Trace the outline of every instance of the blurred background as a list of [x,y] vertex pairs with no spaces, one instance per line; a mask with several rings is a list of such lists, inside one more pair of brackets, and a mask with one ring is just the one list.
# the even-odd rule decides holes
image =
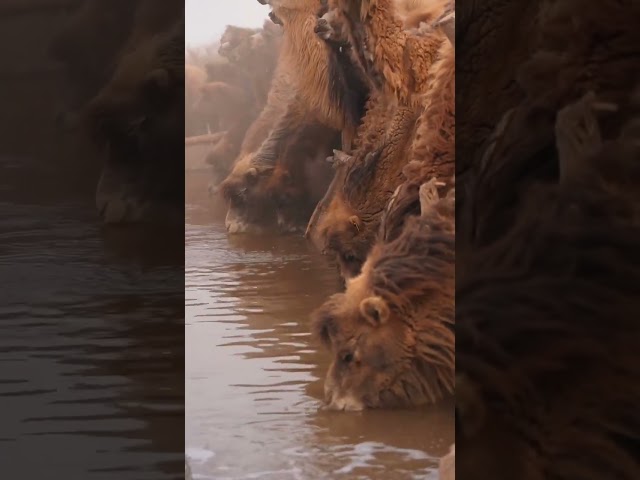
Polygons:
[[185,16],[187,27],[185,34],[185,42],[187,47],[195,47],[216,41],[220,38],[226,25],[233,25],[242,27],[255,28],[262,26],[263,21],[268,18],[269,7],[261,5],[257,0],[238,0],[234,1],[216,0],[185,0]]

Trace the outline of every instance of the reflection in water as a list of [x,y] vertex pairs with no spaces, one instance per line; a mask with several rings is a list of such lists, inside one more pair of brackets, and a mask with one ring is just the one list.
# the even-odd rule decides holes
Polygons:
[[453,407],[449,405],[411,411],[372,411],[360,413],[319,412],[323,381],[330,357],[309,340],[308,313],[340,288],[336,271],[310,249],[304,239],[295,237],[227,236],[219,211],[191,204],[187,208],[185,297],[186,305],[186,449],[194,479],[298,479],[347,478],[388,479],[436,478],[437,462],[453,442]]
[[[52,478],[81,479],[183,479],[183,404],[184,332],[183,255],[167,256],[167,252],[176,250],[170,236],[138,232],[102,232],[98,227],[92,198],[53,198],[34,187],[35,201],[25,191],[7,196],[16,203],[0,203],[0,276],[3,285],[0,306],[0,404],[0,444],[2,472],[6,478]],[[149,248],[149,239],[165,245]],[[29,178],[27,170],[20,175]]]

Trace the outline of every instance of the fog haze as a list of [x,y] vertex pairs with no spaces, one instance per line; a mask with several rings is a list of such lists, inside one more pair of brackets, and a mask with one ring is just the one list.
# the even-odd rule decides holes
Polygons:
[[260,5],[257,0],[185,0],[185,7],[186,31],[185,38],[186,46],[198,46],[210,43],[218,39],[227,25],[234,25],[253,28],[260,27],[268,17],[269,7]]

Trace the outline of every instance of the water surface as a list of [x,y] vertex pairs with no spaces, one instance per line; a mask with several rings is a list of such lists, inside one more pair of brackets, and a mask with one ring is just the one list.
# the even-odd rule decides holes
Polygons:
[[362,413],[318,412],[329,356],[310,340],[308,316],[310,312],[340,288],[337,272],[324,258],[312,251],[303,238],[291,236],[228,236],[224,228],[222,206],[209,200],[203,190],[206,183],[204,173],[187,175],[187,191],[185,279],[186,323],[186,451],[194,479],[305,479],[435,479],[438,459],[447,453],[454,437],[452,407],[448,405],[412,411],[371,411]]

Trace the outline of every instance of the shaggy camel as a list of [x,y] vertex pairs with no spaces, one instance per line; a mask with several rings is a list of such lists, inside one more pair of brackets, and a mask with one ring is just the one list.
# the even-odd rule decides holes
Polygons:
[[[433,175],[449,178],[453,173],[455,116],[454,111],[454,50],[444,34],[437,28],[414,35],[405,30],[392,2],[378,2],[374,5],[363,3],[360,7],[335,1],[332,9],[319,20],[317,29],[322,38],[332,42],[344,37],[364,46],[353,55],[355,63],[367,74],[379,105],[378,109],[368,112],[357,136],[368,136],[367,132],[373,131],[377,142],[361,141],[356,137],[357,148],[352,155],[340,155],[342,161],[333,183],[326,195],[317,207],[308,225],[307,235],[320,250],[332,253],[339,264],[343,277],[348,278],[358,274],[378,233],[381,215],[392,194],[404,180],[403,170],[410,160],[422,164],[423,181]],[[419,11],[425,18],[437,18],[446,10],[443,2]],[[381,37],[379,60],[370,53],[366,42],[360,41],[365,35],[370,43],[376,34]],[[405,53],[408,58],[415,57],[415,61],[410,62],[403,60],[392,68],[388,66],[392,59],[404,58]],[[382,36],[381,31],[397,32],[398,38]],[[391,126],[380,136],[378,131],[380,123]]]
[[315,335],[334,355],[325,383],[325,400],[328,408],[340,410],[360,410],[366,408],[405,407],[433,403],[453,392],[455,339],[453,329],[454,319],[455,255],[455,203],[453,190],[443,199],[439,198],[437,182],[435,178],[422,185],[416,196],[421,205],[420,215],[407,220],[401,234],[391,241],[380,240],[374,247],[366,262],[360,275],[348,281],[346,291],[332,296],[311,316]]

